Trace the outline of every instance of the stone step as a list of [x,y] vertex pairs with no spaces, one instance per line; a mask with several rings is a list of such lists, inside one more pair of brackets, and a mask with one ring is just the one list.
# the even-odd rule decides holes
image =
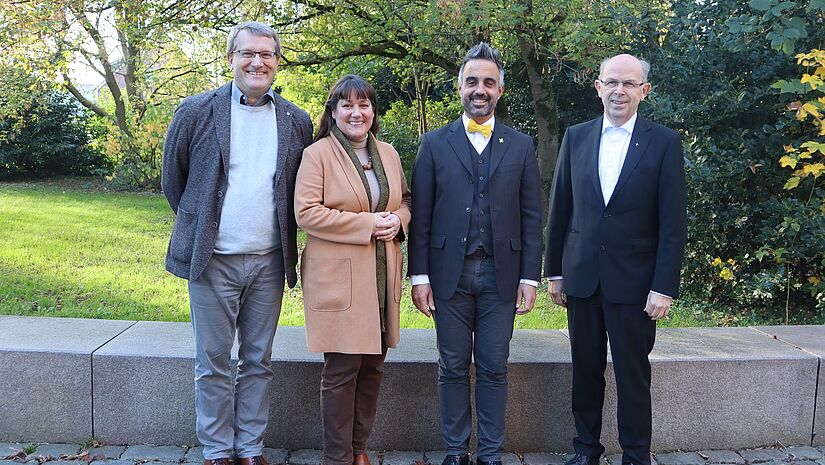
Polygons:
[[[92,437],[107,444],[194,444],[193,331],[188,323],[140,322],[0,316],[0,371],[5,375],[0,387],[0,441],[84,442]],[[825,350],[825,326],[792,327],[659,329],[652,358],[653,450],[739,450],[774,444],[802,444],[818,446],[825,444],[825,370],[818,369]],[[511,345],[506,448],[524,453],[568,450],[574,433],[570,404],[572,371],[567,332],[552,330],[515,330]],[[389,351],[371,445],[377,450],[424,451],[441,447],[436,379],[438,367],[435,335],[432,330],[403,329],[400,347]],[[275,448],[317,450],[322,443],[319,403],[321,355],[307,352],[304,327],[280,327],[275,337],[272,360],[275,377],[270,390],[272,401],[265,443]],[[609,362],[602,441],[610,454],[618,452],[615,383]],[[800,451],[799,460],[818,460]]]

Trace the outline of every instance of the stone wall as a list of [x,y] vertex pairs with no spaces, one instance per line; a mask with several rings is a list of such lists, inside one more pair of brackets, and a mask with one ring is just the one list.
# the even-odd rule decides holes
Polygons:
[[[92,437],[109,444],[194,444],[193,337],[190,324],[0,316],[0,441],[82,442]],[[659,329],[651,358],[653,374],[654,450],[739,449],[774,444],[825,444],[825,375],[820,372],[821,359],[825,352],[825,326],[787,326],[783,327]],[[506,449],[519,452],[569,451],[574,430],[570,411],[571,365],[568,340],[565,330],[515,330],[511,348]],[[371,447],[377,450],[436,450],[442,447],[438,424],[439,413],[436,388],[437,354],[434,331],[411,329],[402,331],[400,347],[389,352]],[[265,443],[270,447],[294,449],[322,448],[318,398],[322,355],[306,352],[304,327],[280,327],[276,334],[272,357],[275,380],[271,388],[272,405]],[[603,440],[609,451],[617,451],[614,386],[612,366],[608,364]]]

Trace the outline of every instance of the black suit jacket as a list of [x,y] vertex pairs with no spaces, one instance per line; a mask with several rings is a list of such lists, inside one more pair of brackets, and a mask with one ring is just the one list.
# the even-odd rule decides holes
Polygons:
[[644,304],[650,290],[676,298],[679,292],[679,277],[686,239],[686,195],[683,152],[680,137],[674,131],[638,116],[631,138],[627,155],[614,191],[608,203],[604,203],[598,172],[598,158],[603,116],[571,127],[566,132],[561,146],[552,188],[545,265],[545,276],[563,276],[564,291],[569,295],[582,298],[591,296],[600,284],[604,296],[608,301],[621,304]]
[[[462,269],[473,201],[476,189],[469,143],[461,118],[454,122],[424,135],[413,167],[412,180],[412,216],[408,246],[409,264],[409,275],[428,274],[435,298],[449,299],[456,289]],[[491,163],[489,169],[492,234],[496,275],[500,296],[505,299],[515,299],[519,278],[539,280],[541,269],[541,199],[538,167],[532,139],[528,136],[496,122],[491,138]]]

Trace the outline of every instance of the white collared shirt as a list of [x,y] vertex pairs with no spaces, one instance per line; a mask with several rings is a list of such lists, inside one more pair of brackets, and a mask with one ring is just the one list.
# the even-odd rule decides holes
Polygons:
[[612,125],[606,115],[603,120],[599,150],[599,161],[598,166],[600,183],[605,206],[609,202],[618,181],[628,150],[632,133],[637,119],[637,112],[632,117],[622,125],[618,127]]
[[466,135],[478,154],[481,154],[489,142],[492,136],[492,131],[495,126],[495,116],[492,117],[484,123],[480,124],[480,126],[490,126],[491,130],[490,137],[485,137],[482,133],[476,132],[468,132],[467,130],[469,123],[471,120],[464,112],[462,115],[462,120]]

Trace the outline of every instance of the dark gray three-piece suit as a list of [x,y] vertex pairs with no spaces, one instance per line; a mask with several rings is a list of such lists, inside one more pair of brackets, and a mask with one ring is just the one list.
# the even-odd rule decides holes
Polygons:
[[520,279],[539,280],[541,255],[541,211],[539,174],[532,138],[497,122],[485,150],[479,154],[468,139],[463,122],[459,120],[424,135],[412,173],[412,216],[409,247],[409,275],[429,275],[436,308],[434,315],[440,356],[438,384],[441,407],[441,427],[448,455],[459,455],[468,453],[471,428],[469,367],[472,356],[476,367],[476,406],[478,421],[478,458],[486,461],[499,460],[504,437],[504,417],[507,395],[507,361],[514,320],[517,290]]

